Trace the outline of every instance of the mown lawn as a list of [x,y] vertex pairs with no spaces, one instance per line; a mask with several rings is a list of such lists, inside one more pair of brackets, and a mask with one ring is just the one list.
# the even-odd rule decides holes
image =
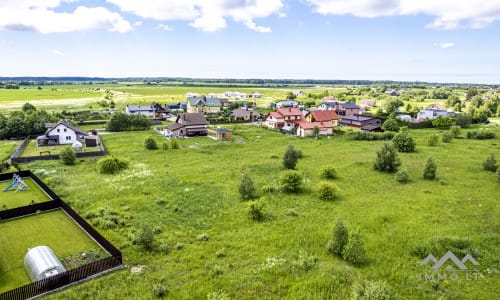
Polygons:
[[[129,159],[129,169],[115,175],[101,175],[97,170],[97,159],[89,159],[74,166],[64,166],[59,162],[34,162],[29,165],[32,170],[49,169],[61,174],[57,181],[47,179],[54,190],[99,229],[104,235],[122,249],[127,266],[146,265],[142,273],[133,275],[128,269],[69,289],[48,297],[52,299],[91,299],[97,297],[112,299],[154,299],[153,286],[161,285],[169,287],[169,299],[206,299],[209,293],[223,289],[233,299],[345,299],[350,297],[352,284],[364,279],[386,281],[402,299],[495,299],[499,293],[500,209],[498,202],[500,187],[494,173],[482,171],[482,163],[488,154],[493,153],[500,159],[499,127],[491,127],[498,133],[495,140],[476,140],[458,139],[432,147],[427,146],[427,138],[438,130],[410,131],[416,137],[418,152],[400,155],[403,169],[407,169],[412,179],[408,184],[397,184],[393,174],[383,174],[373,170],[374,153],[383,145],[381,141],[352,141],[348,135],[317,139],[301,139],[250,126],[232,126],[235,142],[212,142],[205,144],[206,138],[181,140],[184,149],[148,151],[143,148],[144,137],[156,134],[152,131],[102,135],[110,155]],[[299,195],[259,192],[265,198],[267,219],[263,222],[250,221],[246,211],[247,204],[239,200],[237,189],[242,168],[248,170],[259,190],[266,185],[277,186],[282,167],[282,156],[289,143],[305,154],[296,167],[304,174],[305,189]],[[485,278],[478,281],[420,281],[417,276],[428,269],[420,266],[423,254],[432,251],[437,258],[447,251],[472,251]],[[350,230],[359,230],[363,236],[368,260],[362,267],[356,267],[330,255],[325,248],[337,218],[342,218]],[[319,201],[317,194],[320,167],[327,164],[335,166],[339,175],[335,182],[340,190],[340,200],[332,202]],[[146,225],[155,228],[155,251],[145,251],[133,243],[137,230]],[[420,178],[428,156],[434,157],[438,167],[436,180],[428,181]],[[95,214],[100,211],[110,211],[119,216],[119,225],[111,226]],[[303,260],[307,256],[317,258],[308,269],[304,267]],[[157,134],[159,145],[167,140]],[[200,240],[199,235],[208,235],[208,241]],[[457,250],[459,242],[466,246]]]
[[63,211],[59,210],[8,221],[0,222],[0,293],[4,292],[31,282],[24,268],[24,257],[27,252],[27,249],[42,245],[49,246],[60,259],[64,257],[95,249],[99,249],[99,246],[83,232]]
[[[43,152],[42,156],[43,155],[48,155],[47,151],[49,151],[51,155],[56,154],[60,154],[61,151],[66,147],[71,147],[71,144],[66,145],[62,145],[44,146],[38,147],[37,144],[36,140],[31,140],[29,144],[26,147],[21,154],[21,157],[38,156],[42,155],[39,153]],[[100,151],[100,147],[86,147],[84,144],[83,151],[86,152]]]
[[1,191],[12,183],[12,180],[0,182],[0,207],[10,209],[14,208],[28,205],[32,203],[37,203],[44,202],[50,200],[49,196],[43,192],[35,182],[30,178],[21,178],[24,182],[29,188],[29,190],[24,190],[16,191],[16,187],[13,188],[5,192]]

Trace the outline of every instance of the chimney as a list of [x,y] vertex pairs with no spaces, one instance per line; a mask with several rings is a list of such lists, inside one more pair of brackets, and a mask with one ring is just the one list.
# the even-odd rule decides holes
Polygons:
[[289,112],[291,112],[291,107],[289,107]]

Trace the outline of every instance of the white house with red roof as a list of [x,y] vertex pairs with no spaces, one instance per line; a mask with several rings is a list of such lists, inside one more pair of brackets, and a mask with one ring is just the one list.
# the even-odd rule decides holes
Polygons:
[[269,113],[264,120],[264,124],[270,128],[274,128],[274,129],[278,128],[286,131],[290,131],[295,129],[295,124],[299,121],[303,119],[302,112],[296,108],[291,107],[287,108],[280,108],[275,111]]

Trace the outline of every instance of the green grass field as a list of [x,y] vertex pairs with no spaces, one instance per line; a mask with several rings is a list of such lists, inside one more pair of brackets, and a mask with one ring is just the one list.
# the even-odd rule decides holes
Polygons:
[[[386,281],[402,299],[494,299],[499,294],[500,208],[497,203],[500,187],[494,173],[482,171],[482,163],[488,154],[493,153],[500,159],[500,140],[476,140],[458,139],[432,147],[427,146],[428,137],[439,130],[434,129],[410,131],[417,141],[417,153],[401,154],[402,168],[407,169],[412,179],[408,184],[397,184],[393,174],[378,173],[372,169],[375,153],[384,142],[353,141],[347,135],[315,140],[295,138],[264,129],[241,125],[232,127],[236,142],[206,142],[205,138],[182,140],[183,146],[198,145],[177,150],[145,151],[143,141],[146,136],[155,135],[160,145],[165,139],[151,131],[101,135],[110,155],[127,158],[130,163],[129,169],[115,175],[102,175],[97,172],[96,159],[90,159],[71,167],[63,166],[59,161],[30,163],[31,170],[50,169],[65,175],[49,184],[57,193],[96,226],[100,231],[123,251],[127,266],[146,265],[142,274],[132,274],[128,269],[52,295],[49,299],[84,299],[98,297],[113,299],[154,299],[153,287],[159,284],[169,287],[171,299],[206,299],[209,293],[222,290],[235,299],[345,299],[350,296],[352,284],[364,279]],[[246,203],[239,200],[237,189],[242,168],[248,169],[259,191],[264,185],[275,185],[282,170],[281,158],[288,143],[305,153],[297,168],[305,175],[305,189],[300,195],[259,192],[265,198],[267,219],[263,222],[250,221],[246,212]],[[445,250],[456,250],[456,241],[465,240],[468,248],[473,250],[484,278],[478,281],[420,281],[417,276],[428,269],[420,266],[422,258],[411,254],[422,247],[430,250],[437,243],[445,244],[433,255],[442,256]],[[350,230],[359,230],[364,238],[368,262],[359,268],[329,254],[324,247],[330,238],[334,222],[341,216]],[[320,181],[319,170],[325,164],[334,164],[340,177],[335,182],[340,190],[340,200],[333,202],[319,201],[316,190]],[[145,224],[156,228],[155,248],[168,250],[145,251],[132,243],[135,232]],[[92,216],[97,211],[112,211],[122,219],[122,225],[107,229]],[[431,155],[438,165],[438,180],[428,181],[421,178],[425,161]],[[317,258],[309,270],[300,266],[303,253]],[[198,240],[201,234],[208,235],[208,241]],[[500,128],[491,126],[500,136]],[[288,215],[293,209],[299,216]]]
[[23,141],[16,141],[0,140],[0,162],[4,161],[9,159],[12,154],[15,151],[16,147]]
[[0,222],[0,268],[0,293],[4,292],[31,282],[24,268],[24,257],[28,248],[44,245],[50,247],[59,258],[60,258],[99,248],[99,246],[82,231],[64,212],[59,210],[27,217],[10,221]]
[[28,178],[23,178],[23,181],[29,186],[29,190],[20,191],[16,191],[15,188],[5,192],[1,192],[12,182],[12,180],[0,182],[0,207],[5,207],[9,209],[28,205],[32,203],[32,202],[37,203],[44,202],[50,200],[49,196],[44,193],[40,188],[32,179]]
[[[36,156],[41,156],[40,152],[43,152],[50,151],[50,154],[60,154],[61,151],[66,147],[71,147],[71,144],[67,145],[63,145],[47,146],[38,147],[37,144],[36,140],[32,140],[26,147],[21,154],[21,157]],[[100,151],[100,147],[84,147],[83,150],[85,152]],[[48,153],[43,153],[43,155],[48,155]]]

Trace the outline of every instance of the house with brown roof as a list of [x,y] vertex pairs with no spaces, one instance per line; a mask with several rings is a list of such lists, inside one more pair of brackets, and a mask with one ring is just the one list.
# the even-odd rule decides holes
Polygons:
[[85,137],[88,136],[88,133],[64,120],[60,120],[59,122],[55,123],[49,123],[45,124],[47,129],[44,135],[37,137],[37,145],[40,146],[72,144],[77,141],[81,143],[85,142]]
[[345,116],[341,116],[340,120],[339,125],[355,127],[362,129],[360,130],[371,131],[381,131],[381,127],[382,123],[381,119],[375,117],[356,114],[357,115]]
[[237,108],[239,109],[235,109],[232,113],[233,119],[236,120],[252,121],[254,112],[252,109],[244,108]]
[[299,109],[291,107],[286,108],[280,108],[273,112],[271,112],[265,117],[264,124],[271,128],[278,128],[290,132],[295,129],[295,124],[304,118],[302,113]]
[[306,115],[305,117],[308,122],[330,122],[335,126],[337,126],[339,118],[338,113],[334,110],[326,110],[322,111],[320,110],[317,110],[313,111],[309,111]]
[[208,122],[205,117],[203,113],[185,113],[177,116],[176,122],[167,126],[164,131],[166,136],[177,137],[206,136],[208,132],[207,128]]
[[297,136],[305,137],[314,136],[314,128],[318,128],[318,135],[321,135],[328,136],[333,134],[333,130],[334,126],[332,122],[331,121],[319,122],[308,122],[305,120],[301,120],[303,121],[297,122],[297,126],[296,131]]
[[339,116],[347,116],[357,114],[361,113],[360,112],[360,107],[354,103],[348,102],[330,101],[329,101],[321,103],[318,107],[318,110],[332,110],[336,111]]

